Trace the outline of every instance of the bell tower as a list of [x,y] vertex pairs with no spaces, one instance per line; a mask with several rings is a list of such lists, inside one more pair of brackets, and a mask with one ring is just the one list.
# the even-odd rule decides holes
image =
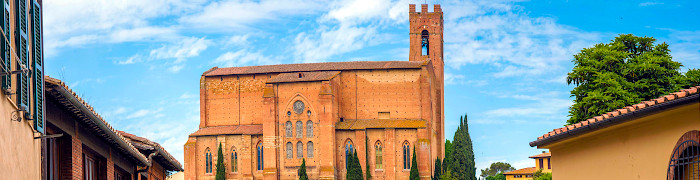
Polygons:
[[415,4],[409,4],[409,11],[410,33],[410,50],[409,61],[421,61],[429,59],[436,65],[439,64],[443,64],[443,13],[439,4],[435,4],[432,12],[428,12],[428,4],[421,4],[421,11],[416,13]]

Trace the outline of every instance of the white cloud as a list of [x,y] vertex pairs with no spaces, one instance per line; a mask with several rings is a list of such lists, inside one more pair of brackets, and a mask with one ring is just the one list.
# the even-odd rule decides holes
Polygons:
[[369,45],[375,45],[383,39],[377,29],[377,27],[364,27],[346,26],[342,25],[331,29],[322,29],[314,33],[309,33],[303,32],[297,35],[295,39],[294,52],[295,58],[297,62],[312,62],[327,61],[328,58],[334,55],[341,54],[361,49]]
[[126,116],[125,119],[131,119],[145,117],[147,116],[152,117],[161,117],[164,115],[160,113],[164,110],[163,108],[159,108],[159,109],[152,110],[148,109],[142,109],[131,113]]
[[242,66],[249,65],[264,65],[271,64],[280,63],[276,57],[270,57],[263,54],[259,52],[250,52],[247,50],[240,50],[235,52],[227,52],[221,55],[214,60],[213,63],[226,67]]
[[661,2],[642,2],[644,3],[640,3],[637,5],[642,7],[646,6],[661,5],[665,4]]
[[455,84],[459,84],[463,83],[465,77],[464,76],[464,75],[448,73],[446,73],[445,72],[444,77],[445,84],[450,85]]
[[175,63],[180,63],[186,60],[186,58],[198,56],[200,52],[206,50],[211,42],[204,37],[200,38],[189,37],[191,38],[186,38],[181,41],[161,46],[160,48],[154,49],[150,51],[150,57],[157,59],[176,59]]

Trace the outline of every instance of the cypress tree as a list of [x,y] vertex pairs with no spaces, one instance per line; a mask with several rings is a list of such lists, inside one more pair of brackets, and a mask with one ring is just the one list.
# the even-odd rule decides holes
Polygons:
[[420,179],[419,174],[417,167],[416,152],[414,146],[413,152],[412,163],[411,161],[410,175],[409,179],[412,180],[418,180]]
[[439,180],[439,177],[441,177],[442,171],[441,162],[442,162],[439,157],[437,159],[436,157],[435,164],[433,180]]
[[307,180],[309,179],[306,171],[305,159],[303,159],[302,162],[300,169],[298,171],[299,180]]
[[225,166],[223,162],[224,158],[222,150],[221,144],[220,142],[218,149],[217,157],[216,170],[216,174],[215,179],[218,180],[225,180]]
[[467,115],[465,115],[464,118],[460,118],[460,124],[457,131],[455,133],[453,146],[452,159],[452,170],[453,174],[457,179],[476,180],[476,169],[474,159],[473,149],[471,139],[468,132]]

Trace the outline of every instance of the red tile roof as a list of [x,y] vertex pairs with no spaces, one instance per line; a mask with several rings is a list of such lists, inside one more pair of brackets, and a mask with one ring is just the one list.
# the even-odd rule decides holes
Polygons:
[[285,72],[296,72],[319,71],[339,70],[380,69],[414,69],[421,68],[422,66],[427,64],[427,61],[354,61],[352,62],[332,62],[316,63],[294,64],[267,65],[259,66],[232,67],[222,68],[215,67],[204,72],[203,76],[216,76],[227,75],[250,74],[276,73]]
[[422,120],[395,119],[368,119],[366,120],[345,120],[342,122],[337,122],[335,126],[336,129],[349,130],[367,129],[378,128],[426,128],[426,121]]
[[261,135],[262,133],[262,125],[237,125],[233,126],[220,126],[201,128],[197,131],[189,135],[191,137],[199,136],[216,135],[231,135],[235,134],[256,135]]
[[267,81],[267,83],[271,83],[294,82],[305,82],[318,81],[329,80],[336,76],[341,72],[339,71],[315,71],[311,72],[301,72],[287,73],[283,73],[279,74],[272,78]]
[[579,135],[590,131],[607,127],[614,124],[623,122],[623,120],[629,120],[622,118],[630,114],[646,111],[661,110],[666,108],[653,108],[656,107],[679,103],[684,103],[691,98],[699,99],[700,93],[700,86],[696,86],[688,89],[684,89],[677,92],[662,96],[658,98],[646,101],[643,101],[637,104],[632,105],[610,112],[596,116],[578,123],[555,129],[537,138],[537,140],[530,142],[530,146],[541,146],[567,137]]
[[137,136],[133,134],[127,133],[123,131],[118,131],[120,134],[132,142],[132,144],[137,145],[137,148],[142,149],[138,147],[145,147],[152,148],[159,151],[163,153],[164,154],[158,154],[161,155],[167,160],[169,164],[165,164],[171,168],[167,170],[180,171],[184,171],[181,164],[166,150],[159,143],[151,141],[149,139]]
[[546,152],[548,153],[544,153],[536,155],[531,156],[528,158],[542,158],[551,157],[551,152]]
[[523,175],[532,174],[536,171],[536,167],[527,167],[529,168],[525,168],[512,171],[503,173],[505,175]]

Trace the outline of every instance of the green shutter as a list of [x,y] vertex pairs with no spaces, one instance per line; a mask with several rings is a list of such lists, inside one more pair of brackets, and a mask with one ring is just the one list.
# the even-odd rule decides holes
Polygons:
[[1,59],[0,66],[2,66],[2,72],[8,73],[8,75],[3,75],[5,76],[0,77],[1,89],[9,90],[11,82],[11,77],[9,73],[11,70],[11,62],[10,55],[11,51],[9,43],[12,35],[11,35],[9,27],[10,27],[10,13],[8,0],[4,0],[3,7],[3,16],[0,20],[0,28],[3,32],[0,35],[3,35],[0,39],[0,57]]
[[42,41],[42,33],[41,6],[34,0],[33,0],[32,13],[32,37],[33,57],[33,73],[34,87],[34,117],[35,123],[34,123],[36,130],[43,133],[44,131],[44,114],[43,109],[44,101],[44,87],[43,64]]
[[[21,70],[22,65],[26,68],[30,68],[28,60],[27,21],[26,0],[16,0],[15,6],[16,8],[16,23],[15,21],[16,29],[16,41],[15,39],[17,58],[18,57],[16,70]],[[30,86],[29,75],[26,73],[18,73],[17,76],[17,82],[16,93],[17,103],[20,108],[25,110],[29,110],[29,84]]]

